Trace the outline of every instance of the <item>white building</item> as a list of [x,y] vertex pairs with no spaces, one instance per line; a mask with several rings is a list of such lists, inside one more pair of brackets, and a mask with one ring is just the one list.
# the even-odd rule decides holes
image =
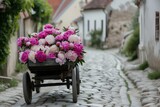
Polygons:
[[79,30],[79,34],[82,35],[83,35],[83,41],[85,45],[91,38],[90,33],[90,32],[96,30],[101,30],[102,32],[101,41],[104,42],[105,42],[107,35],[107,28],[109,17],[109,13],[110,15],[111,9],[110,4],[112,0],[93,0],[85,6],[84,7],[82,13],[82,17],[80,17],[76,20],[74,21],[77,23]]
[[160,36],[160,0],[137,0],[136,2],[139,7],[140,15],[139,14],[140,31],[140,39],[139,50],[139,54],[141,62],[146,61],[144,60],[148,61],[148,62],[150,66],[151,67],[158,70],[159,69],[160,69]]

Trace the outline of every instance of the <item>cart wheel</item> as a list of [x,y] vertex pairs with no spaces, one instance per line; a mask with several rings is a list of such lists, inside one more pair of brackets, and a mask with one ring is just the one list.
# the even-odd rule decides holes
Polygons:
[[76,80],[77,84],[77,93],[79,96],[80,90],[80,79],[79,72],[79,68],[80,67],[76,66],[76,78],[77,82]]
[[23,92],[25,101],[27,104],[31,104],[32,96],[32,85],[28,71],[27,73],[26,71],[23,75]]
[[[36,93],[40,93],[40,87],[36,87]],[[40,84],[40,80],[35,80],[36,85],[39,85]]]
[[76,103],[77,101],[77,90],[76,77],[76,72],[73,68],[72,73],[72,88],[73,102]]

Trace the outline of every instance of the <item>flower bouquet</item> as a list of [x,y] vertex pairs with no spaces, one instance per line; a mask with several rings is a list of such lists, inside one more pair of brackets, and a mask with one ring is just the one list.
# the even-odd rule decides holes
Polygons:
[[19,48],[19,59],[21,63],[28,64],[29,69],[31,69],[31,71],[37,71],[35,72],[43,71],[47,71],[45,67],[43,66],[48,66],[48,70],[54,72],[54,66],[57,71],[60,70],[66,69],[66,66],[72,67],[72,68],[79,64],[79,63],[82,64],[84,63],[84,58],[83,60],[84,54],[84,47],[82,43],[81,39],[77,34],[77,30],[72,27],[64,28],[64,31],[60,31],[60,30],[54,27],[50,24],[47,24],[43,26],[43,30],[38,33],[33,33],[28,36],[30,37],[21,37],[17,39],[17,44]]

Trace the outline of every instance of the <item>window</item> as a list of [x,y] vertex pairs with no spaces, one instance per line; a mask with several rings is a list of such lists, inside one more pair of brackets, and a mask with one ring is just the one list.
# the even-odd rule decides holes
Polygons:
[[159,26],[160,22],[159,19],[160,17],[159,12],[156,12],[155,15],[155,40],[158,41],[159,41],[159,32],[160,34],[159,30]]
[[96,30],[96,20],[94,20],[94,30]]
[[88,23],[88,33],[90,30],[90,22],[89,19],[87,25]]
[[103,33],[103,20],[101,20],[101,30]]

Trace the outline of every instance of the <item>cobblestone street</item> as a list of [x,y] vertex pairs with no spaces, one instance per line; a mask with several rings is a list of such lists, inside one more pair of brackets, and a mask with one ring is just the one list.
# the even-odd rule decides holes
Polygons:
[[86,63],[82,66],[80,66],[80,70],[81,86],[80,94],[78,97],[78,102],[76,103],[72,103],[72,94],[71,87],[69,91],[66,86],[53,87],[49,87],[41,88],[41,93],[37,94],[36,95],[35,90],[32,95],[32,104],[30,105],[26,105],[23,98],[22,91],[22,85],[20,85],[16,88],[13,88],[4,92],[0,93],[0,105],[2,105],[2,107],[52,107],[141,107],[139,92],[135,89],[133,85],[125,76],[121,70],[121,64],[115,54],[119,51],[117,50],[106,50],[104,51],[102,50],[86,49],[87,51],[85,58]]

